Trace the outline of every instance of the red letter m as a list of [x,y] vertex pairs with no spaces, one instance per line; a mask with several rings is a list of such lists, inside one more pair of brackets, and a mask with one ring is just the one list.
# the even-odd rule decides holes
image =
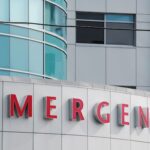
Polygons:
[[23,104],[22,109],[20,106],[17,98],[15,94],[11,94],[10,96],[9,94],[9,117],[14,117],[16,115],[18,117],[22,117],[24,113],[26,118],[31,117],[32,117],[32,96],[30,95],[27,96],[25,100],[24,105]]

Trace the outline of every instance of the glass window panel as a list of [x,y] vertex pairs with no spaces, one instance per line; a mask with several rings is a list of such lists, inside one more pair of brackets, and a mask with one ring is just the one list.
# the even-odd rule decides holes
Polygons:
[[[104,44],[104,29],[92,28],[88,28],[89,27],[85,28],[77,28],[77,36],[76,36],[78,44],[79,43],[87,43],[100,44]],[[77,26],[89,26],[96,27],[100,27],[104,28],[104,23],[100,22],[95,22],[81,21],[77,21]]]
[[[56,25],[65,26],[66,24],[67,16],[63,10],[62,10],[58,7],[48,2],[46,2],[45,5],[45,24]],[[45,26],[45,29],[55,33],[65,38],[66,38],[66,27],[52,26]]]
[[21,36],[25,37],[29,37],[29,29],[17,26],[10,26],[10,33],[12,34]]
[[[127,45],[134,45],[135,43],[135,32],[133,31],[134,27],[134,25],[129,23],[130,24],[126,23],[107,23],[107,28],[111,28],[109,29],[107,29],[106,32],[107,41],[105,42],[108,44],[112,44]],[[120,29],[122,30],[119,30]]]
[[84,21],[84,19],[91,20],[100,20],[104,21],[104,14],[91,12],[77,12],[76,16],[78,20],[79,19],[83,19]]
[[0,0],[0,20],[3,21],[9,21],[9,13],[10,15],[9,10],[9,0]]
[[[6,36],[0,36],[0,55],[1,53],[0,58],[0,68],[8,68],[9,70],[10,66],[10,38]],[[0,69],[0,75],[9,75],[9,72],[1,71]]]
[[134,16],[132,15],[121,15],[117,14],[119,15],[115,14],[107,14],[106,17],[106,21],[109,22],[113,21],[114,22],[133,22],[134,20]]
[[46,75],[54,77],[60,79],[66,79],[66,67],[67,63],[66,65],[67,62],[66,61],[67,59],[65,54],[59,50],[57,49],[46,45],[45,48],[45,73]]
[[67,44],[66,46],[65,42],[60,39],[49,34],[45,34],[45,38],[46,42],[50,43],[59,47],[65,50],[67,49]]
[[67,10],[67,4],[65,0],[51,0],[56,3],[62,7],[66,10]]
[[28,0],[10,0],[10,21],[23,22],[28,22],[28,5],[29,7],[28,3]]
[[[29,16],[29,22],[37,23],[41,23],[42,25],[43,21],[43,0],[29,0],[29,13],[30,11]],[[43,26],[37,25],[31,25],[30,23],[30,27],[37,28],[43,28]]]
[[43,32],[38,31],[30,29],[29,32],[29,34],[30,38],[38,40],[43,41]]
[[44,47],[43,49],[43,44],[31,41],[29,43],[29,70],[30,72],[39,74],[43,75],[43,51]]
[[[28,52],[29,46],[28,41],[23,39],[14,38],[10,38],[10,63],[11,69],[15,69],[23,71],[28,71],[29,69],[28,70],[29,63],[28,63],[29,61],[29,57],[28,59],[29,54],[29,50]],[[15,73],[11,73],[11,75],[15,75],[16,76],[20,75],[22,76],[21,74]],[[27,75],[22,75],[25,76]]]
[[8,33],[9,35],[10,31],[10,26],[6,24],[0,24],[0,32],[3,33]]

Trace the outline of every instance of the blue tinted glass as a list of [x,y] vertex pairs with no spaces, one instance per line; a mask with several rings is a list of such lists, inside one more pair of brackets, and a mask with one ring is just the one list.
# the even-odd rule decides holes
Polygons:
[[16,35],[23,36],[24,37],[28,37],[29,35],[29,29],[21,27],[15,26],[10,26],[10,33]]
[[29,18],[28,12],[29,8],[28,0],[10,0],[10,21],[23,22],[28,22]]
[[50,43],[59,47],[66,51],[67,47],[67,46],[64,41],[63,41],[60,39],[49,34],[45,34],[45,38],[46,42]]
[[43,41],[43,32],[38,31],[30,29],[29,32],[29,36],[30,38],[38,40]]
[[59,27],[60,24],[60,26],[65,26],[66,24],[67,17],[64,11],[58,7],[48,2],[46,2],[45,5],[45,24],[56,25],[58,25],[58,26],[45,26],[45,29],[55,33],[65,38],[66,38],[66,28],[64,27]]
[[67,10],[67,4],[65,0],[51,0],[56,3],[62,7],[66,10]]
[[134,20],[134,16],[132,15],[119,15],[113,14],[109,14],[107,15],[106,16],[106,21],[110,21],[121,22],[121,21],[126,22],[133,22]]
[[[23,71],[27,71],[29,70],[28,67],[29,66],[28,62],[29,62],[28,58],[29,54],[28,49],[29,45],[27,40],[15,38],[9,38],[11,39],[10,42],[10,67],[11,69],[15,69]],[[22,75],[25,76],[27,75],[15,73],[11,73],[11,75],[17,76],[20,75],[18,76]]]
[[3,33],[8,33],[9,35],[10,31],[10,26],[6,24],[0,24],[0,32]]
[[[35,23],[39,23],[43,24],[43,5],[44,1],[42,0],[29,0],[29,22]],[[41,25],[36,25],[30,24],[31,29],[32,28],[43,29],[43,26]]]
[[60,79],[66,79],[66,59],[67,59],[65,54],[61,51],[57,49],[46,45],[45,48],[45,73],[46,75],[54,77]]
[[9,10],[10,6],[9,8],[9,1],[11,0],[0,0],[0,20],[5,21],[9,21],[9,14],[10,14]]
[[[10,38],[6,36],[0,36],[0,55],[1,53],[0,58],[0,68],[8,68],[9,70],[10,65],[10,61],[9,60],[10,56],[10,52],[9,48],[10,44]],[[0,74],[3,75],[8,75],[9,73],[10,72],[0,71]]]
[[42,76],[43,72],[43,44],[35,42],[30,41],[29,44],[29,71],[33,73],[41,74]]

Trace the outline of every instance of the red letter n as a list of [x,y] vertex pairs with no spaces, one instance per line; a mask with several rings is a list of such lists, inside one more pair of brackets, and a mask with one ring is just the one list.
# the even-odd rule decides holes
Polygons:
[[142,108],[140,105],[139,107],[135,107],[134,109],[135,117],[135,127],[148,128],[149,128],[149,108]]
[[9,94],[9,117],[14,117],[16,115],[18,117],[22,117],[25,113],[25,117],[27,117],[25,118],[32,117],[32,96],[30,95],[28,95],[25,99],[24,105],[22,107],[20,106],[17,98],[15,94],[11,94],[10,96]]

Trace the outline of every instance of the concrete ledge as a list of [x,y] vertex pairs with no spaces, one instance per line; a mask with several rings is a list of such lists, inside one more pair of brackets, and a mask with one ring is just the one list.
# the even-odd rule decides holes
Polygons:
[[60,80],[44,79],[36,79],[30,78],[14,77],[4,76],[0,76],[0,81],[3,82],[16,82],[20,83],[35,84],[54,85],[59,85],[68,86],[77,87],[86,88],[99,89],[108,91],[112,91],[116,92],[129,94],[134,95],[144,96],[148,97],[150,96],[150,92],[146,91],[138,90],[127,88],[119,87],[115,86],[103,85],[95,84],[91,84],[84,82],[75,82]]

